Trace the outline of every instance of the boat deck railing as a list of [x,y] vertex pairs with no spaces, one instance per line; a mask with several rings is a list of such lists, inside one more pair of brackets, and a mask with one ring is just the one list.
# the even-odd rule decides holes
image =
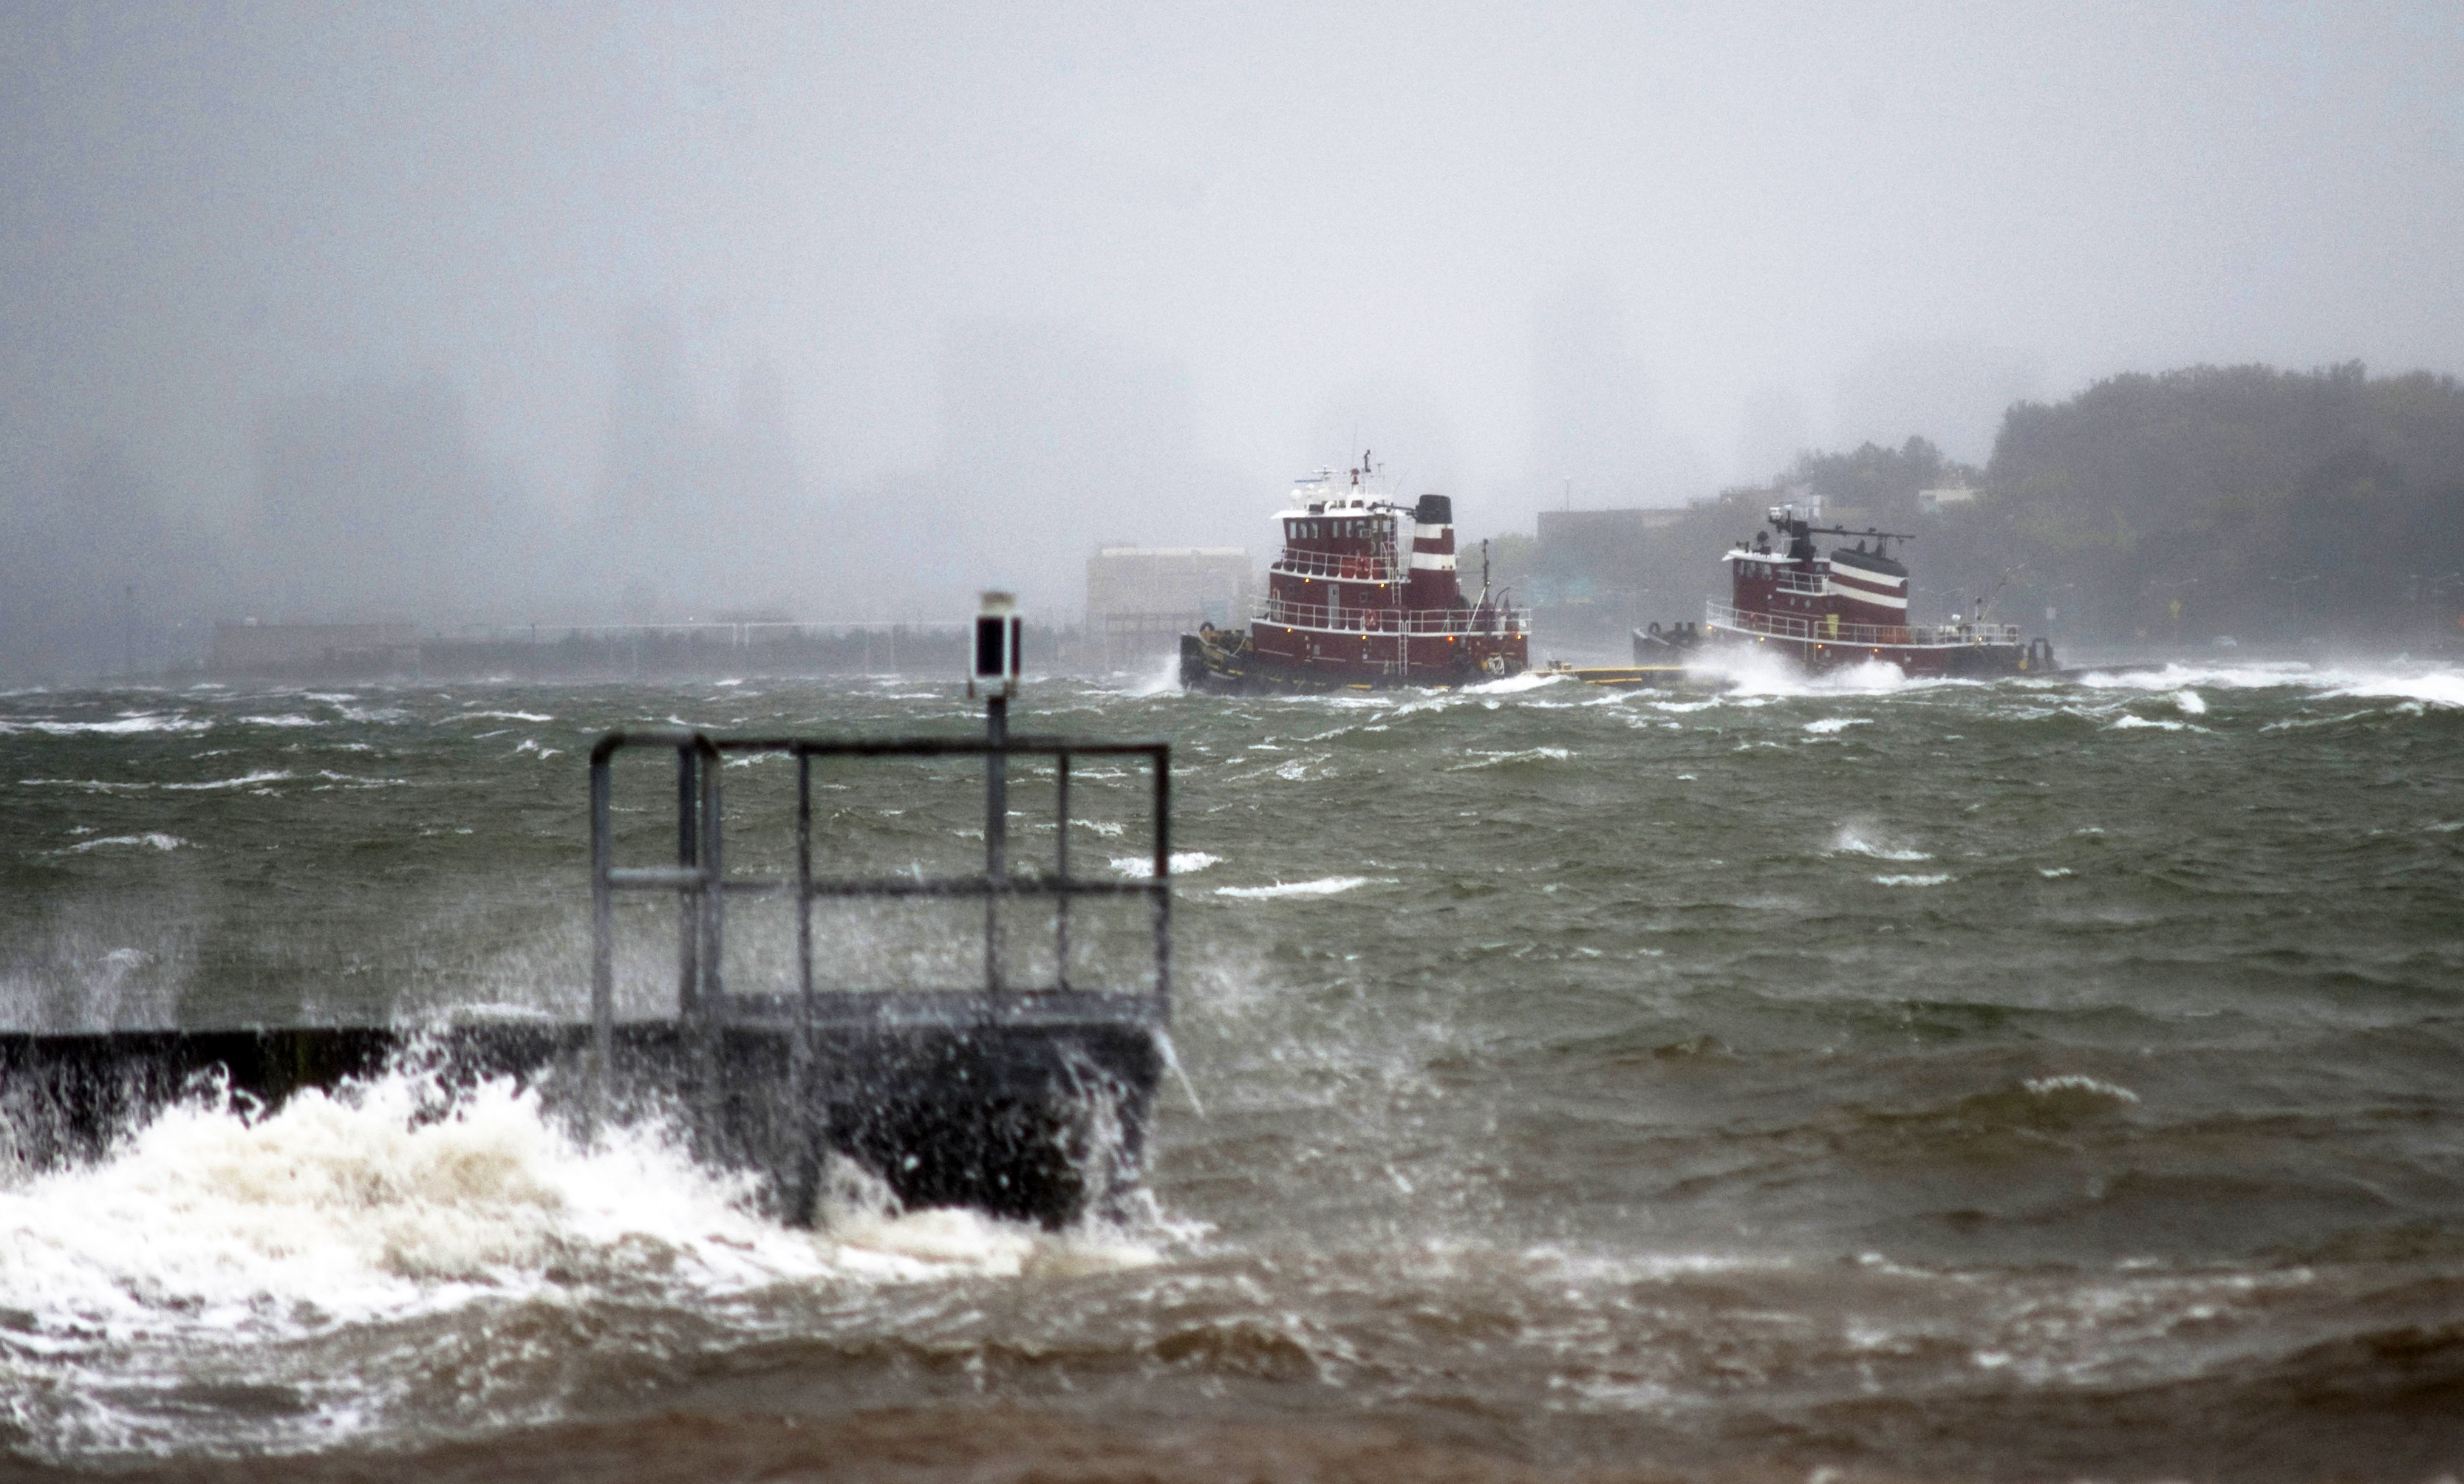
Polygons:
[[1403,576],[1391,550],[1368,555],[1350,555],[1287,550],[1280,554],[1270,567],[1270,572],[1303,577],[1388,582],[1401,580]]
[[1279,625],[1363,635],[1458,636],[1524,634],[1529,631],[1529,610],[1499,607],[1418,610],[1299,603],[1269,597],[1253,615],[1259,621]]
[[1918,645],[1938,646],[1997,644],[2016,644],[2021,642],[2018,624],[1964,623],[1934,625],[1882,625],[1837,622],[1827,617],[1817,620],[1795,616],[1747,612],[1715,600],[1706,602],[1705,622],[1715,626],[1764,637],[1848,645]]
[[[876,1018],[1026,1023],[1053,1015],[1161,1024],[1168,1018],[1171,991],[1170,746],[1162,742],[1110,743],[1038,737],[844,740],[784,737],[715,739],[699,730],[660,728],[609,731],[593,748],[590,766],[592,918],[591,1005],[597,1102],[605,1107],[614,1032],[614,901],[618,891],[671,893],[678,902],[678,1018],[709,1038],[733,1022],[787,1023],[798,1079],[812,1062],[818,1027],[855,1013]],[[816,874],[813,802],[815,763],[856,758],[972,758],[986,762],[986,864],[982,874],[864,876]],[[817,901],[861,899],[981,899],[985,906],[981,990],[816,993],[814,921]],[[1143,880],[1096,879],[1072,874],[1069,831],[1072,763],[1086,757],[1146,760],[1152,771],[1152,870]],[[728,755],[786,754],[795,761],[794,859],[785,875],[730,875],[726,868],[720,774]],[[1147,899],[1154,962],[1151,993],[1099,993],[1070,984],[1070,903],[1085,897]],[[670,750],[676,755],[674,864],[621,866],[616,864],[612,761],[627,749]],[[788,898],[796,906],[793,978],[779,991],[736,993],[721,979],[728,902],[742,897]],[[1049,758],[1054,763],[1056,839],[1050,872],[1014,874],[1008,857],[1006,761],[1018,756]],[[1023,988],[1004,981],[1003,900],[1050,899],[1054,906],[1056,983]]]

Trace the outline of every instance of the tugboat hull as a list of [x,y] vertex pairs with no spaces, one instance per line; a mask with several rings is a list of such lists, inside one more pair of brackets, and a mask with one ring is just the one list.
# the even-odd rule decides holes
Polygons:
[[2021,642],[1999,639],[1936,644],[1846,644],[1759,635],[1712,627],[1704,651],[1713,655],[1754,652],[1773,654],[1818,673],[1875,662],[1894,666],[1912,678],[1983,679],[2052,672],[2056,666],[2051,643],[2041,638]]
[[1419,636],[1406,640],[1362,641],[1343,636],[1273,635],[1269,638],[1296,644],[1288,651],[1259,645],[1257,634],[1238,635],[1226,629],[1181,635],[1179,679],[1184,688],[1223,693],[1300,693],[1468,685],[1513,675],[1528,668],[1528,651],[1523,636]]

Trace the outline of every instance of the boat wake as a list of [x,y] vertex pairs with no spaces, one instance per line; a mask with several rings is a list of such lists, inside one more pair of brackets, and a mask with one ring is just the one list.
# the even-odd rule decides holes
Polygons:
[[1686,664],[1689,676],[1723,684],[1731,695],[1760,697],[1877,695],[1960,682],[1913,680],[1896,665],[1871,660],[1820,672],[1810,672],[1793,661],[1778,654],[1742,648],[1700,653]]

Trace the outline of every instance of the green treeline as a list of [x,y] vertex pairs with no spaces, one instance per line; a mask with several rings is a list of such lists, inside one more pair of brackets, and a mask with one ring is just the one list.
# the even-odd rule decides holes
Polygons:
[[2077,612],[2084,629],[2106,637],[2454,639],[2464,602],[2464,395],[2454,379],[2422,373],[2370,380],[2358,362],[2310,374],[2234,366],[2112,378],[2057,405],[2018,404],[2007,413],[1986,473],[1987,497],[1946,530],[1945,556],[1973,572],[1995,558],[2025,564],[2024,590]]
[[[1639,616],[1693,618],[1719,584],[1718,554],[1757,528],[1768,505],[1820,494],[1826,520],[1917,534],[1903,552],[1913,572],[1914,617],[1929,622],[1986,596],[1996,617],[2058,636],[2103,642],[2323,641],[2464,642],[2464,385],[2425,372],[2372,380],[2358,362],[2305,374],[2250,365],[2112,377],[2059,404],[2013,405],[1983,470],[1953,464],[1924,441],[1806,456],[1769,486],[1727,491],[1655,534],[1623,584]],[[1541,543],[1528,576],[1535,597],[1576,598],[1578,561]],[[1974,498],[1925,513],[1919,491],[1972,487]]]

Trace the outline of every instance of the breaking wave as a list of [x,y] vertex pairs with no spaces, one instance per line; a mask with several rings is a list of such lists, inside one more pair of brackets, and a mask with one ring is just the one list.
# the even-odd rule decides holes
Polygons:
[[1297,883],[1275,883],[1269,885],[1246,887],[1227,886],[1216,888],[1215,895],[1242,899],[1262,899],[1333,895],[1353,889],[1367,883],[1368,877],[1331,877]]
[[[523,1307],[648,1298],[722,1319],[733,1297],[792,1284],[825,1289],[1143,1264],[1154,1255],[1127,1234],[1049,1233],[961,1211],[897,1213],[860,1198],[834,1206],[821,1231],[787,1229],[752,1211],[749,1182],[693,1164],[681,1140],[658,1125],[619,1130],[595,1148],[578,1144],[510,1082],[481,1083],[445,1118],[432,1118],[435,1087],[397,1073],[331,1096],[310,1091],[259,1117],[209,1099],[167,1109],[103,1161],[0,1188],[0,1309],[12,1317],[0,1351],[0,1423],[53,1455],[193,1447],[315,1447],[385,1429],[438,1346],[505,1346],[476,1386],[503,1381],[496,1371],[557,1364]],[[195,1358],[208,1356],[219,1384],[286,1397],[284,1406],[215,1408],[208,1419],[180,1399]],[[344,1375],[329,1374],[323,1337],[370,1327],[396,1342],[351,1347]]]
[[152,832],[141,835],[116,836],[82,841],[67,848],[74,852],[82,852],[110,847],[142,847],[166,852],[181,848],[188,842],[166,833]]
[[[2464,708],[2464,670],[2451,666],[2394,664],[2376,666],[2321,666],[2291,661],[2209,666],[2186,665],[2175,661],[2151,668],[2098,670],[2078,677],[2079,684],[2092,689],[2167,692],[2195,695],[2195,688],[2233,689],[2304,688],[2328,697],[2414,701],[2449,708]],[[2185,711],[2198,713],[2193,705],[2184,705]]]
[[[1169,863],[1171,871],[1176,876],[1198,872],[1221,862],[1221,857],[1203,852],[1173,852]],[[1133,879],[1151,879],[1154,873],[1152,856],[1122,856],[1111,858],[1110,863],[1114,872]]]
[[1850,854],[1895,862],[1918,862],[1933,859],[1930,853],[1870,838],[1863,827],[1844,824],[1835,836],[1828,849],[1832,854]]

